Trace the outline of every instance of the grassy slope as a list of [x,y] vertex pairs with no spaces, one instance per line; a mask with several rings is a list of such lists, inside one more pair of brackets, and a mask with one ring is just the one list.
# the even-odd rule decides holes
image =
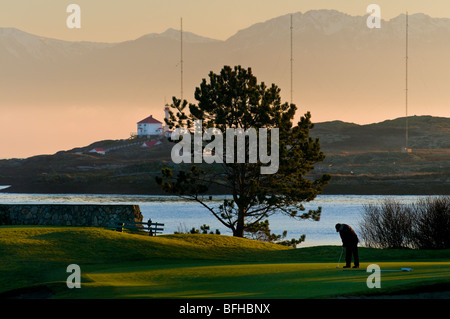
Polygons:
[[[382,273],[382,294],[395,290],[446,281],[450,283],[450,251],[428,251],[360,249],[362,271],[344,271],[335,268],[340,251],[340,247],[328,246],[296,249],[227,236],[209,235],[169,235],[154,237],[122,233],[97,228],[9,226],[0,228],[0,293],[19,288],[44,285],[52,290],[55,298],[140,298],[147,297],[166,298],[195,297],[272,298],[319,298],[350,294],[364,294],[373,292],[366,285],[367,273],[363,270],[371,263],[377,263],[384,269],[415,268],[412,273],[394,272]],[[82,274],[82,289],[68,289],[65,282],[67,278],[66,267],[73,263],[79,264]]]

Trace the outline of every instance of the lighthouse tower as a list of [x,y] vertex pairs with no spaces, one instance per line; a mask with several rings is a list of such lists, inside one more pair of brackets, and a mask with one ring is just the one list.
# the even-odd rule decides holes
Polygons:
[[165,117],[168,121],[169,119],[169,106],[170,105],[166,104],[164,109],[165,113]]

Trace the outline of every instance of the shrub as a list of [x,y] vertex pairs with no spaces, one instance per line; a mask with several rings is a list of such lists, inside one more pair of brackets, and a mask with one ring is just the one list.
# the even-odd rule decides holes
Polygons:
[[268,220],[264,220],[266,221],[262,221],[255,223],[250,224],[245,226],[245,237],[255,240],[269,242],[274,242],[279,240],[287,235],[287,231],[283,231],[283,235],[277,235],[273,233],[271,233],[269,222]]
[[450,248],[450,197],[439,197],[422,200],[413,205],[414,224],[412,229],[414,246],[418,248],[427,249],[443,249]]
[[390,200],[387,200],[380,205],[372,205],[372,204],[364,206],[363,221],[360,226],[361,230],[361,236],[363,240],[368,247],[381,248],[404,248],[410,246],[411,242],[411,226],[412,222],[411,215],[408,208],[401,204]]
[[279,244],[281,245],[288,246],[296,248],[301,242],[305,241],[305,235],[302,235],[299,239],[283,240],[287,235],[287,230],[283,231],[282,235],[278,235],[274,233],[272,233],[270,229],[269,220],[267,220],[254,223],[246,226],[245,231],[245,237],[256,240]]
[[391,200],[387,200],[383,203],[378,205],[365,205],[360,228],[361,237],[367,247],[382,248],[406,248],[429,249],[446,249],[450,248],[450,196],[424,199],[412,204],[403,204]]
[[186,225],[181,225],[179,226],[177,231],[174,232],[174,234],[208,234],[208,230],[209,232],[209,234],[214,234],[219,235],[221,234],[219,230],[217,229],[214,231],[216,232],[210,231],[210,226],[205,224],[204,223],[201,227],[200,225],[200,229],[194,227],[190,230],[187,229]]

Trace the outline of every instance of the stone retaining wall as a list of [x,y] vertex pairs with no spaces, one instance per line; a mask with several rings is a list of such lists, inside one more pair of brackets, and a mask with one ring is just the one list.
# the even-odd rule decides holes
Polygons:
[[142,221],[143,217],[139,205],[49,205],[43,205],[25,204],[21,205],[7,204],[0,204],[0,225],[42,225],[65,226],[108,226],[113,220],[134,221]]

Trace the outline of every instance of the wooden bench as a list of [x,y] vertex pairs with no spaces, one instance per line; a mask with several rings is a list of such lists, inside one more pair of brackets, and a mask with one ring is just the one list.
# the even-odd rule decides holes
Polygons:
[[111,224],[106,227],[110,228],[114,228],[116,231],[123,232],[123,229],[134,230],[144,231],[148,231],[150,236],[155,236],[158,234],[162,234],[164,228],[161,228],[165,225],[161,223],[153,223],[150,219],[148,222],[144,222],[124,221],[113,221],[112,224]]

